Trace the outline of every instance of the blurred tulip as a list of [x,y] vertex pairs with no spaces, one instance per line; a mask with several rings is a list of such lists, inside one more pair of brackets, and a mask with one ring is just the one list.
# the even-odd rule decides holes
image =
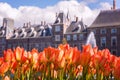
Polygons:
[[18,47],[15,49],[14,50],[15,57],[17,61],[21,61],[24,51],[24,49],[19,47]]
[[2,75],[6,72],[8,71],[9,67],[9,62],[3,62],[0,66],[0,74]]

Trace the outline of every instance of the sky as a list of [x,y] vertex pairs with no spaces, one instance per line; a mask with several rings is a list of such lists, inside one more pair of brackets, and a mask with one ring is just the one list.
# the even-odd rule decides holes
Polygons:
[[[112,6],[113,2],[113,0],[0,0],[0,25],[2,25],[2,21],[4,17],[9,18],[10,18],[14,19],[15,25],[15,27],[19,27],[23,26],[24,23],[31,22],[31,24],[40,24],[41,21],[46,21],[46,23],[53,23],[55,20],[56,13],[63,12],[64,12],[65,16],[69,10],[69,15],[72,21],[73,20],[75,16],[79,17],[79,20],[83,19],[84,23],[88,25],[90,25],[95,19],[101,10],[110,10]],[[115,0],[117,1],[117,8],[120,8],[120,5],[118,3],[120,3],[120,0]]]

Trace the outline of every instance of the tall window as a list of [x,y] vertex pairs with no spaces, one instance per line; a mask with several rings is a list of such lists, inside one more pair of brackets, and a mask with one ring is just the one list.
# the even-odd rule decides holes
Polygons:
[[101,47],[105,47],[106,45],[106,37],[101,37]]
[[55,41],[60,41],[60,35],[55,35]]
[[59,32],[60,30],[60,26],[55,26],[55,32]]
[[118,37],[114,36],[112,37],[111,38],[111,46],[116,46],[117,44],[117,38]]
[[111,31],[112,34],[117,33],[117,29],[116,28],[112,28]]
[[73,36],[73,40],[77,40],[77,35],[75,33]]
[[100,33],[101,31],[101,34],[106,34],[106,29],[101,29]]
[[67,35],[67,41],[70,41],[71,37],[70,35]]
[[84,35],[82,33],[81,35],[80,33],[79,40],[83,40],[84,39]]

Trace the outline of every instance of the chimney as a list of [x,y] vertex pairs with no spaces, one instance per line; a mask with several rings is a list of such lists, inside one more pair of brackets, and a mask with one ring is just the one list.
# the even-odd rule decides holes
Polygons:
[[46,25],[46,21],[44,21],[44,25]]
[[26,27],[30,26],[28,25],[30,24],[26,23]]
[[30,23],[29,21],[28,26],[31,27],[31,22]]
[[76,22],[78,22],[78,17],[76,17]]
[[113,10],[116,10],[116,0],[113,0]]
[[25,27],[25,23],[24,22],[23,27]]
[[41,25],[43,25],[43,21],[41,21]]

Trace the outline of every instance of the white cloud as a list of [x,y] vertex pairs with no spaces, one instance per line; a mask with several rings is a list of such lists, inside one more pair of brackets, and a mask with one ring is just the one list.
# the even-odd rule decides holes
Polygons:
[[[21,6],[18,8],[14,8],[9,5],[10,4],[4,3],[0,3],[0,22],[2,25],[2,19],[5,17],[13,18],[15,22],[15,26],[18,27],[24,25],[22,24],[30,21],[32,24],[37,23],[35,24],[40,24],[40,22],[44,20],[45,21],[48,23],[51,23],[55,21],[55,16],[56,12],[58,12],[62,11],[66,14],[69,9],[69,11],[72,21],[74,18],[74,16],[78,16],[80,20],[82,17],[84,21],[84,22],[89,25],[91,24],[91,23],[95,18],[98,14],[100,9],[102,8],[106,8],[105,9],[109,8],[110,5],[106,3],[101,3],[101,6],[103,6],[99,9],[97,9],[91,10],[84,2],[80,2],[73,0],[75,1],[61,1],[55,5],[53,6],[49,6],[45,8],[41,8],[33,6]],[[90,0],[93,1],[97,1],[95,0]]]
[[99,1],[97,0],[83,0],[89,3],[93,3]]
[[112,6],[113,5],[108,4],[110,3],[105,2],[101,2],[100,5],[102,10],[110,10]]

